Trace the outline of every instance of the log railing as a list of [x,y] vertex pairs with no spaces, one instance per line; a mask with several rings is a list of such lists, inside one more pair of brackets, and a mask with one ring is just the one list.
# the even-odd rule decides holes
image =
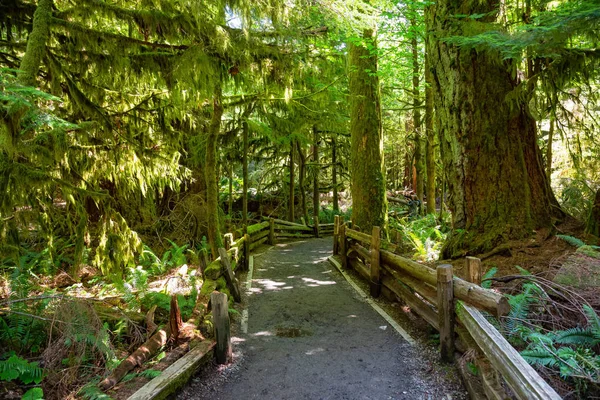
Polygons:
[[453,275],[452,265],[441,265],[434,269],[393,253],[382,248],[391,248],[389,244],[381,241],[379,227],[375,227],[371,235],[351,228],[336,218],[334,229],[334,238],[332,262],[343,269],[352,268],[369,283],[372,296],[377,297],[380,293],[395,301],[398,297],[440,333],[440,349],[442,361],[452,361],[455,347],[465,352],[468,347],[474,347],[504,379],[518,399],[561,399],[558,395],[484,317],[481,311],[500,316],[508,314],[510,307],[505,296],[480,286],[482,273],[480,260],[468,256],[466,261],[467,281]]

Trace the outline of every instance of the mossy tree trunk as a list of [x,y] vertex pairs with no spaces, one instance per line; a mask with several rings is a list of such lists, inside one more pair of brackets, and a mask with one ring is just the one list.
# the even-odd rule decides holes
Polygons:
[[50,35],[50,24],[52,17],[52,0],[40,0],[34,13],[33,24],[33,28],[28,37],[26,51],[21,61],[19,69],[18,78],[23,85],[32,86],[36,86],[36,82],[38,73],[42,59],[46,51],[46,43]]
[[205,177],[207,189],[208,239],[212,255],[215,260],[218,256],[218,248],[223,246],[219,223],[219,194],[217,178],[217,144],[220,132],[221,120],[223,113],[223,107],[221,102],[222,96],[222,90],[220,84],[215,88],[213,99],[213,112],[208,130],[205,161]]
[[592,206],[591,212],[587,222],[586,232],[597,237],[600,237],[600,189],[598,189],[595,196],[595,200]]
[[243,177],[242,202],[242,220],[243,232],[247,234],[247,227],[248,223],[247,219],[248,213],[248,168],[249,134],[248,122],[245,119],[242,126],[243,142],[243,148],[242,173]]
[[288,220],[293,223],[295,219],[295,167],[294,163],[295,143],[293,140],[290,142],[289,165],[289,184],[288,207]]
[[377,74],[377,59],[376,52],[368,50],[376,47],[375,32],[368,29],[363,31],[363,43],[349,42],[349,72],[351,148],[350,162],[351,166],[352,220],[365,232],[370,232],[373,226],[380,226],[384,232],[387,228],[387,202],[384,169],[383,142],[379,88],[379,80]]
[[297,148],[299,161],[299,178],[300,200],[300,205],[302,214],[304,218],[305,223],[308,223],[309,220],[306,199],[306,156],[302,145],[300,141],[296,141]]
[[333,197],[332,201],[333,203],[333,211],[338,213],[339,209],[339,196],[338,192],[337,173],[337,143],[335,137],[334,137],[331,144],[332,158],[332,175]]
[[320,167],[319,150],[318,146],[319,136],[319,132],[316,126],[313,126],[313,162],[314,166],[313,185],[313,218],[317,217],[318,218],[320,206],[319,179]]
[[416,174],[416,183],[415,188],[417,197],[422,205],[424,198],[424,180],[425,170],[423,153],[422,148],[421,121],[421,111],[420,113],[421,101],[419,88],[420,74],[419,55],[417,37],[417,26],[416,21],[413,17],[410,21],[412,30],[411,37],[411,44],[413,71],[412,78],[413,99],[412,104],[413,108],[412,113],[415,146],[414,159]]
[[427,204],[426,211],[428,214],[435,213],[436,209],[435,183],[436,181],[435,146],[435,133],[433,127],[433,106],[432,79],[432,75],[429,66],[428,54],[426,54],[425,63],[425,77],[427,85],[425,92],[425,114],[426,148],[426,169],[427,173],[426,190]]
[[[506,96],[520,84],[513,71],[516,66],[507,61],[501,61],[499,55],[453,46],[438,40],[447,37],[481,33],[487,29],[497,29],[497,25],[493,25],[498,4],[494,1],[470,0],[461,2],[439,0],[426,15],[430,42],[435,109],[435,121],[440,134],[440,145],[449,191],[449,207],[452,212],[453,230],[443,249],[443,258],[456,257],[487,251],[503,242],[522,239],[531,235],[534,229],[551,227],[555,218],[561,218],[563,214],[552,192],[544,170],[537,142],[535,121],[528,114],[525,104],[509,103]],[[455,18],[459,15],[486,14],[476,23],[466,18],[462,20]]]

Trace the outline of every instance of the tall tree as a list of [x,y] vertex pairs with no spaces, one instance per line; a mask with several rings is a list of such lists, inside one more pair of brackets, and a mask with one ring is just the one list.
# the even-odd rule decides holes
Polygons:
[[[440,133],[440,142],[450,198],[449,205],[452,212],[453,230],[443,249],[443,257],[456,257],[488,250],[502,242],[513,239],[522,239],[531,235],[534,229],[551,227],[554,220],[563,216],[552,192],[544,170],[537,142],[536,125],[523,103],[507,102],[507,96],[517,88],[519,81],[514,71],[515,65],[512,61],[505,62],[491,51],[484,53],[447,43],[444,39],[450,36],[468,36],[498,27],[494,23],[498,13],[498,2],[493,0],[471,0],[460,2],[441,0],[434,4],[426,17],[428,26],[435,106],[435,120]],[[481,18],[476,21],[459,15],[476,15]]]
[[369,232],[373,226],[379,226],[385,231],[387,227],[387,202],[384,170],[383,141],[377,60],[375,31],[371,29],[364,29],[361,39],[350,40],[349,45],[349,77],[351,133],[351,165],[352,219],[362,230]]

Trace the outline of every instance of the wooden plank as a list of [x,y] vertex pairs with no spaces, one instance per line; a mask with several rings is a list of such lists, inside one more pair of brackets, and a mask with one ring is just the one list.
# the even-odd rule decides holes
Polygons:
[[348,249],[347,245],[348,245],[345,234],[346,229],[346,225],[342,224],[340,227],[339,234],[340,246],[341,262],[342,260],[341,265],[343,269],[347,269],[348,265],[348,261],[347,254]]
[[259,246],[267,242],[268,238],[266,236],[253,243],[249,246],[249,251],[251,251],[258,247]]
[[334,218],[334,223],[333,244],[333,255],[337,255],[339,252],[339,226],[340,218],[338,214]]
[[501,373],[507,383],[519,399],[526,400],[557,400],[562,399],[520,355],[508,342],[487,320],[477,309],[458,300],[456,307],[456,314],[494,367]]
[[371,235],[364,233],[351,229],[346,229],[346,236],[353,239],[357,240],[367,245],[370,245],[371,241]]
[[231,265],[228,254],[224,248],[219,248],[218,251],[224,274],[226,280],[231,293],[233,297],[236,302],[241,302],[241,294],[239,286],[236,278],[231,267]]
[[467,256],[466,259],[466,265],[467,275],[466,280],[469,282],[474,283],[481,286],[482,272],[482,264],[479,258]]
[[376,298],[380,295],[381,291],[380,270],[380,246],[381,244],[380,227],[374,225],[371,236],[370,259],[370,295]]
[[382,284],[404,301],[407,305],[433,327],[437,330],[439,330],[439,320],[437,312],[411,292],[409,288],[396,280],[390,276],[384,276],[382,279]]
[[211,295],[211,299],[213,320],[214,332],[216,340],[215,355],[217,363],[222,364],[230,362],[232,357],[230,322],[228,311],[228,302],[226,294],[215,291]]
[[305,226],[293,226],[277,225],[278,224],[274,225],[274,229],[278,231],[296,231],[313,233],[313,229],[310,228]]
[[312,234],[301,233],[283,232],[276,232],[275,234],[276,238],[312,238],[315,236]]
[[260,232],[254,235],[251,235],[250,238],[252,243],[253,243],[260,240],[260,239],[268,237],[270,234],[270,230],[268,229],[265,230]]
[[250,238],[248,234],[244,234],[243,249],[243,256],[244,264],[243,262],[244,267],[243,270],[247,271],[249,267],[250,247]]
[[352,250],[356,251],[361,258],[362,258],[364,262],[366,262],[371,259],[371,255],[370,250],[362,246],[358,243],[354,242],[352,242],[349,247]]
[[430,285],[419,280],[406,273],[401,271],[397,271],[382,263],[383,270],[389,274],[397,280],[400,281],[411,289],[416,292],[426,300],[433,305],[437,307],[437,293],[435,288]]
[[274,245],[275,243],[275,233],[274,228],[275,230],[274,220],[275,219],[271,218],[269,220],[269,243],[270,245]]
[[[498,316],[506,315],[510,310],[510,306],[506,297],[491,290],[483,288],[479,286],[456,277],[453,280],[454,292],[454,296],[459,299]],[[436,271],[426,266],[415,262],[382,249],[381,254],[382,262],[391,267],[403,271],[424,282],[437,287],[437,278]]]
[[[278,219],[274,219],[275,224],[282,225],[292,226],[297,227],[307,227],[304,225],[300,224],[284,220]],[[263,217],[266,219],[268,219],[268,217]]]
[[437,283],[438,305],[439,328],[440,338],[440,350],[442,362],[452,362],[454,358],[455,345],[454,344],[454,306],[453,283],[453,276],[452,265],[446,264],[437,267]]
[[181,358],[161,372],[161,374],[151,380],[127,399],[130,400],[161,400],[165,399],[187,383],[190,378],[195,374],[202,365],[209,361],[213,354],[213,349],[215,345],[214,341],[207,340],[200,343],[192,349]]

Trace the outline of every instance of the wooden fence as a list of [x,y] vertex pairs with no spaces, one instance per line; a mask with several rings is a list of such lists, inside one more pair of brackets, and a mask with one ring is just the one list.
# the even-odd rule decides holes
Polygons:
[[[468,257],[466,263],[468,280],[464,280],[455,276],[451,265],[441,265],[434,269],[397,255],[389,251],[390,244],[380,241],[380,227],[374,227],[371,235],[350,228],[350,224],[342,224],[337,216],[334,225],[334,238],[332,262],[340,264],[343,269],[352,268],[369,282],[371,295],[376,298],[380,293],[393,300],[400,298],[412,309],[440,333],[440,346],[441,358],[445,361],[453,361],[456,346],[464,351],[473,347],[487,359],[493,368],[492,375],[499,373],[518,399],[537,399],[552,400],[561,398],[519,354],[487,319],[481,311],[487,312],[499,317],[507,314],[510,310],[507,298],[491,290],[481,287],[481,262],[477,259]],[[487,397],[491,399],[502,398],[497,383],[483,377],[482,382]]]

